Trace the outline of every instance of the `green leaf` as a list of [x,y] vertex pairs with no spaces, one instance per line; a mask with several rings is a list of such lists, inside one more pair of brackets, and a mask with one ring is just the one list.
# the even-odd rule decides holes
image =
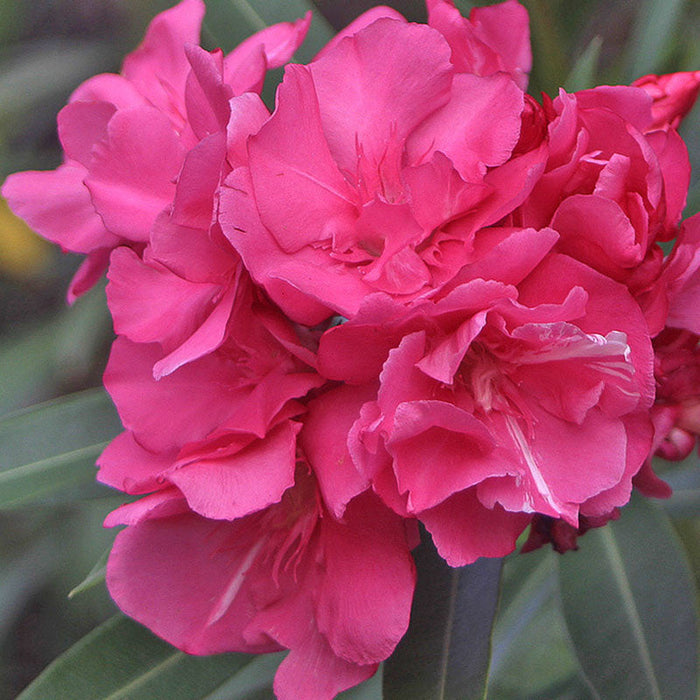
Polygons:
[[6,337],[0,337],[0,375],[4,378],[0,388],[0,416],[51,395],[62,385],[82,386],[94,370],[96,363],[102,363],[103,348],[112,335],[111,322],[105,299],[103,283],[99,283],[96,288],[76,301],[72,306],[64,308],[49,320],[34,320],[20,326]]
[[680,464],[676,464],[659,474],[671,487],[673,492],[670,498],[661,502],[665,511],[674,518],[689,518],[700,517],[700,462],[695,454]]
[[49,537],[43,538],[25,547],[13,557],[0,555],[0,644],[14,629],[18,619],[24,610],[27,603],[41,588],[45,586],[53,571],[58,555]]
[[274,700],[273,686],[274,676],[279,665],[284,658],[285,653],[260,655],[251,660],[247,665],[213,691],[202,698],[202,700]]
[[102,451],[109,442],[104,442],[27,464],[0,472],[0,508],[9,508],[27,505],[31,503],[43,500],[70,487],[85,484],[92,484],[95,477],[94,464]]
[[111,548],[110,546],[100,557],[83,581],[73,588],[68,594],[69,599],[92,588],[96,585],[105,581],[106,573],[106,566]]
[[626,57],[626,80],[631,81],[643,75],[660,71],[666,53],[676,39],[676,33],[681,20],[686,0],[647,0],[640,5],[633,28]]
[[556,556],[549,547],[531,553],[511,555],[505,559],[500,601],[493,633],[491,664],[489,670],[488,697],[497,700],[524,700],[532,698],[561,698],[572,688],[572,697],[581,700],[593,697],[586,687],[576,658],[573,654],[558,599],[558,586]]
[[[80,82],[96,72],[108,69],[110,65],[110,50],[108,44],[103,42],[58,38],[21,42],[21,49],[10,55],[6,52],[2,55],[2,70],[0,74],[0,125],[6,124],[10,120],[19,118],[30,113],[48,99],[58,96],[62,98]],[[55,113],[49,116],[54,120]]]
[[120,429],[119,419],[106,393],[102,390],[90,390],[10,414],[0,419],[0,509],[44,501],[74,485],[93,484],[95,477],[95,461],[108,442]]
[[636,497],[623,511],[621,519],[605,527],[590,532],[580,539],[578,552],[568,553],[560,559],[560,582],[565,619],[581,664],[590,682],[602,698],[648,698],[656,700],[697,700],[697,653],[698,631],[694,584],[680,544],[667,518],[661,510],[649,501]]
[[53,339],[58,323],[33,323],[29,326],[22,328],[21,332],[0,338],[0,372],[3,378],[0,390],[0,415],[13,411],[35,400],[44,387],[50,384],[56,370],[54,360]]
[[382,690],[383,680],[383,665],[380,665],[379,669],[374,676],[359,685],[349,689],[338,695],[337,700],[383,700]]
[[428,536],[424,535],[423,542],[414,552],[418,574],[409,630],[384,666],[384,700],[411,698],[413,700],[439,700],[452,699],[471,700],[484,697],[491,647],[491,631],[496,610],[502,561],[498,559],[481,559],[468,567],[450,568],[438,554]]
[[217,696],[210,695],[257,659],[254,655],[230,654],[201,657],[191,656],[179,651],[156,637],[144,628],[124,616],[118,615],[97,628],[56,660],[19,696],[19,700],[150,700],[157,697],[172,700],[198,700]]
[[590,42],[584,51],[575,62],[564,83],[565,88],[569,93],[594,87],[598,63],[603,42],[602,37],[596,35]]

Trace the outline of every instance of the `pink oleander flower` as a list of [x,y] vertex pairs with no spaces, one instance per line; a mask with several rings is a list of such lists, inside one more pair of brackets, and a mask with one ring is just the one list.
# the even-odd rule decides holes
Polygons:
[[671,254],[664,260],[663,289],[668,310],[664,330],[654,340],[655,362],[655,373],[657,385],[656,400],[652,413],[655,430],[655,436],[653,452],[666,459],[677,460],[686,458],[693,449],[700,434],[700,352],[697,347],[700,332],[700,215],[695,215],[684,222]]
[[222,64],[216,57],[192,47],[187,54],[193,59],[193,75],[199,76],[202,89],[199,116],[219,113],[218,123],[212,116],[211,132],[187,154],[175,188],[172,206],[161,212],[152,226],[147,244],[140,254],[125,246],[115,249],[111,255],[108,276],[107,297],[116,332],[136,342],[160,342],[166,355],[155,363],[153,369],[156,380],[185,364],[215,350],[224,342],[241,278],[248,279],[240,258],[222,233],[218,221],[217,191],[226,174],[243,162],[246,139],[271,115],[256,93],[246,93],[228,100]]
[[416,302],[407,310],[383,294],[367,297],[355,318],[324,333],[319,347],[319,367],[329,378],[377,388],[376,398],[363,405],[348,437],[348,448],[357,468],[387,504],[403,515],[417,517],[431,533],[440,554],[453,566],[468,564],[481,556],[500,557],[513,550],[516,539],[535,513],[563,520],[578,529],[581,517],[601,518],[628,501],[634,477],[650,452],[652,433],[648,412],[653,400],[652,350],[644,317],[625,287],[569,257],[550,253],[529,273],[530,262],[512,279],[518,286],[473,277],[437,300]]
[[297,469],[296,482],[276,504],[235,520],[208,519],[192,512],[174,487],[122,507],[109,516],[107,525],[128,524],[117,537],[106,569],[109,592],[122,610],[189,654],[208,654],[226,651],[257,653],[291,649],[275,676],[274,689],[279,700],[327,700],[373,675],[379,663],[388,657],[407,629],[415,579],[415,571],[404,522],[369,492],[351,502],[342,522],[330,517],[322,505],[312,476],[302,465]]
[[700,215],[696,215],[685,220],[671,253],[665,262],[664,280],[668,306],[667,326],[674,328],[688,330],[700,336],[700,246]]
[[656,433],[655,444],[655,453],[668,460],[681,460],[688,456],[694,448],[700,435],[700,339],[698,335],[684,330],[667,329],[655,339],[655,371],[657,386],[657,397],[653,415]]
[[653,335],[663,330],[667,309],[662,276],[663,252],[658,243],[676,236],[688,189],[690,168],[685,145],[675,129],[652,130],[651,101],[647,93],[636,87],[604,86],[572,94],[562,92],[553,102],[545,97],[545,110],[548,120],[549,154],[545,171],[524,203],[509,219],[518,225],[540,227],[549,226],[559,234],[558,250],[582,261],[611,278],[626,284],[643,309]]
[[133,342],[122,336],[115,341],[103,380],[115,403],[126,431],[115,439],[100,458],[100,480],[130,493],[145,493],[174,484],[181,490],[192,509],[206,517],[234,519],[277,502],[294,481],[298,424],[294,419],[306,410],[298,400],[325,382],[314,370],[315,358],[312,350],[304,346],[288,322],[260,296],[244,275],[236,288],[230,327],[225,341],[216,351],[194,360],[156,381],[151,371],[163,351],[157,343]]
[[[190,189],[210,187],[212,196],[218,181],[211,183],[211,177],[202,183],[181,171],[188,161],[196,161],[217,148],[223,160],[230,98],[251,91],[260,91],[266,70],[284,64],[304,38],[311,16],[294,23],[274,25],[251,37],[225,57],[220,50],[210,55],[197,46],[205,8],[202,0],[185,0],[157,16],[149,27],[142,45],[125,59],[121,74],[96,75],[78,87],[58,117],[59,136],[65,152],[64,163],[55,171],[18,173],[7,178],[2,191],[12,210],[27,221],[38,233],[69,251],[88,254],[69,290],[69,301],[89,289],[105,271],[111,249],[125,244],[140,252],[159,213],[172,207],[177,180],[188,179]],[[184,191],[181,209],[187,210],[189,192]]]
[[470,258],[474,232],[495,223],[523,202],[545,162],[546,148],[530,101],[526,101],[521,88],[504,72],[479,76],[481,63],[470,72],[463,56],[456,66],[455,51],[435,28],[407,23],[393,13],[367,24],[363,19],[308,66],[288,65],[273,115],[248,141],[248,163],[232,172],[222,189],[220,223],[253,277],[292,320],[312,326],[335,314],[352,318],[366,296],[378,290],[408,301],[446,284]]
[[700,91],[700,71],[692,71],[661,75],[646,75],[633,82],[633,86],[642,88],[653,99],[652,108],[653,120],[650,129],[677,128],[682,120],[692,108]]
[[[116,334],[103,380],[125,427],[98,458],[99,481],[139,498],[107,516],[106,526],[122,525],[106,567],[109,590],[120,609],[189,654],[290,651],[276,674],[274,691],[281,700],[325,700],[371,676],[392,653],[408,627],[416,573],[411,553],[421,523],[451,567],[509,554],[529,526],[524,552],[549,543],[560,553],[576,547],[578,536],[615,518],[635,487],[646,495],[667,496],[670,490],[651,470],[652,455],[678,460],[693,451],[700,429],[700,215],[681,222],[690,176],[687,152],[676,128],[698,94],[700,72],[640,78],[633,86],[605,86],[537,101],[524,93],[532,62],[527,12],[514,0],[460,14],[451,0],[427,0],[428,25],[411,24],[389,7],[372,8],[332,39],[308,65],[288,64],[272,115],[259,96],[267,70],[287,63],[306,35],[311,16],[260,31],[228,55],[198,46],[203,0],[185,0],[154,19],[141,46],[126,58],[121,74],[96,76],[79,86],[57,118],[65,162],[53,172],[15,173],[2,187],[11,207],[45,237],[88,257],[71,284],[70,300],[91,287],[107,269],[107,298]],[[665,259],[660,243],[678,239]]]

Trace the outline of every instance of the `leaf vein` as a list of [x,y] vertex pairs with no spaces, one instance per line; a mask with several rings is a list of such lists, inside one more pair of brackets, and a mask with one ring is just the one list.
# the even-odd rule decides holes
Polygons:
[[603,540],[611,565],[613,575],[618,584],[624,605],[624,609],[630,621],[633,635],[638,647],[642,663],[649,679],[656,700],[662,700],[662,698],[642,624],[631,587],[619,549],[609,528],[602,528],[602,534]]

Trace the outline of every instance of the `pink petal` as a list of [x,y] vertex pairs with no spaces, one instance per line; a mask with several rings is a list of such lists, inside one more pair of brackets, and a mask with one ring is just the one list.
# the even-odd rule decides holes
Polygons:
[[132,83],[121,75],[107,73],[94,76],[82,83],[72,94],[69,99],[69,103],[78,102],[108,102],[118,109],[127,109],[145,106],[149,103],[146,98],[138,92]]
[[130,248],[119,247],[112,254],[108,276],[110,281],[107,288],[107,299],[114,321],[115,331],[135,342],[144,343],[159,342],[166,348],[172,348],[183,342],[200,326],[212,309],[212,300],[221,289],[218,285],[192,282],[182,279],[158,263],[145,264]]
[[144,253],[144,259],[148,262],[154,261],[165,266],[178,276],[189,281],[199,283],[210,283],[214,281],[222,284],[228,281],[231,272],[239,263],[239,257],[225,240],[220,245],[211,238],[206,230],[194,229],[177,225],[166,211],[156,219],[151,235],[151,241]]
[[503,475],[513,470],[507,462],[493,454],[495,442],[487,427],[472,415],[447,402],[425,400],[399,404],[394,415],[394,428],[387,444],[388,450],[394,457],[394,466],[399,492],[408,493],[408,505],[410,512],[416,513],[435,506],[453,494],[466,489],[489,477]]
[[141,45],[125,59],[122,73],[153,106],[166,113],[177,113],[182,104],[187,76],[190,69],[185,53],[185,44],[198,44],[201,24],[205,11],[205,4],[200,0],[182,0],[178,5],[157,15],[150,24]]
[[[242,630],[255,612],[248,588],[236,579],[243,578],[251,564],[248,559],[260,535],[253,526],[245,521],[238,525],[208,520],[190,513],[154,520],[147,520],[126,529],[117,536],[107,567],[107,583],[111,596],[124,613],[144,624],[162,638],[189,653],[208,654],[227,651],[266,652],[279,650],[278,645],[271,641],[253,646],[244,640]],[[239,590],[228,600],[237,584]]]
[[233,169],[248,164],[248,137],[258,132],[270,115],[269,111],[257,94],[251,93],[246,93],[231,99],[229,104],[230,112],[230,118],[227,128],[227,159]]
[[684,222],[682,230],[673,251],[667,262],[667,268],[669,308],[666,324],[671,327],[689,330],[700,335],[700,215],[695,215]]
[[[652,448],[654,428],[647,411],[640,411],[623,416],[623,420],[628,438],[626,461],[624,474],[616,484],[592,497],[582,504],[581,511],[582,515],[601,516],[613,509],[628,503],[632,490],[633,480],[639,473],[652,454]],[[655,497],[667,497],[670,493],[670,488],[659,478],[654,482],[646,481],[656,492]]]
[[347,37],[352,36],[379,19],[391,19],[406,23],[405,18],[397,11],[390,7],[384,6],[378,6],[370,9],[363,13],[335,35],[327,43],[319,52],[313,60],[318,60],[322,57],[331,52],[334,47]]
[[308,634],[306,638],[288,654],[279,667],[275,676],[273,689],[278,700],[332,700],[339,693],[361,683],[375,674],[378,664],[359,665],[345,661],[337,656],[323,637],[319,634]]
[[110,257],[111,249],[107,248],[101,248],[95,250],[88,254],[87,258],[83,261],[72,279],[67,292],[67,302],[72,305],[76,301],[79,296],[88,291],[98,282],[107,269]]
[[185,464],[168,475],[168,479],[180,489],[192,510],[205,517],[220,520],[233,520],[263,509],[281,499],[283,493],[294,484],[294,474],[296,459],[296,435],[301,428],[301,424],[287,421],[271,431],[264,439],[258,440],[232,456],[205,458]]
[[161,488],[159,477],[172,466],[176,456],[176,452],[166,453],[157,453],[148,451],[136,442],[132,433],[126,431],[117,436],[100,455],[97,462],[99,469],[97,478],[101,482],[131,494],[145,493]]
[[114,343],[104,377],[104,383],[118,408],[124,427],[133,432],[136,438],[145,448],[155,452],[161,452],[177,448],[188,442],[201,440],[228,417],[235,406],[237,375],[236,369],[220,358],[210,355],[180,368],[177,372],[157,382],[152,378],[152,366],[163,354],[157,345],[136,344],[119,336]]
[[92,156],[93,146],[107,136],[108,123],[116,110],[115,106],[108,102],[72,102],[65,106],[59,113],[57,119],[59,137],[67,159],[76,161],[89,169]]
[[[623,86],[614,86],[602,85],[589,90],[580,91],[574,94],[580,110],[603,111],[609,111],[620,117],[641,132],[645,132],[651,123],[651,98],[644,91],[633,87]],[[599,139],[607,134],[596,134]],[[611,152],[617,152],[613,148]]]
[[376,391],[374,386],[356,387],[342,385],[319,396],[308,404],[308,412],[304,419],[304,429],[300,436],[300,444],[315,474],[326,505],[336,518],[342,518],[347,504],[353,498],[369,486],[369,482],[355,467],[347,447],[347,437],[352,424],[359,418],[361,405],[375,397]]
[[330,328],[322,335],[319,345],[319,371],[328,378],[354,384],[364,384],[378,377],[390,350],[394,346],[396,333],[386,328],[383,324],[395,319],[396,305],[386,295],[378,293],[366,297],[359,313],[364,313],[362,318],[358,317],[351,325],[343,324]]
[[546,486],[540,489],[543,496],[547,497],[547,491],[555,498],[564,502],[579,503],[617,484],[625,471],[627,448],[627,434],[621,419],[607,417],[597,408],[590,410],[581,425],[558,419],[529,404],[537,423],[529,448],[537,467],[532,467],[533,461],[524,453],[525,460],[530,468],[539,470]]
[[181,168],[185,154],[179,139],[166,117],[155,109],[145,107],[117,112],[111,120],[108,127],[109,137],[107,141],[97,144],[93,151],[93,160],[89,174],[85,181],[97,210],[110,230],[128,240],[146,241],[156,216],[171,203],[175,192],[174,182]]
[[173,204],[172,219],[175,224],[205,231],[209,230],[214,214],[214,198],[222,176],[222,170],[226,153],[226,140],[225,133],[221,132],[206,137],[187,153],[179,177]]
[[503,227],[481,230],[474,242],[474,261],[466,264],[453,278],[447,288],[451,288],[465,281],[476,279],[496,280],[511,285],[517,285],[530,274],[555,245],[559,237],[556,231],[549,228],[538,230],[530,228],[522,229],[510,229]]
[[119,244],[120,239],[106,229],[102,220],[96,212],[90,197],[90,193],[83,182],[88,172],[80,164],[65,164],[53,171],[41,172],[33,171],[21,172],[8,176],[2,187],[2,194],[13,212],[27,222],[31,228],[45,238],[60,245],[64,250],[81,253],[87,253],[100,248],[110,248]]
[[576,194],[565,199],[555,213],[551,226],[560,236],[558,249],[610,276],[617,277],[619,268],[628,268],[639,264],[645,252],[637,241],[636,233],[625,213],[615,201],[595,195]]
[[653,122],[650,128],[659,128],[663,129],[669,126],[676,128],[693,107],[700,90],[700,71],[692,71],[690,72],[681,72],[659,76],[655,75],[649,75],[639,78],[631,84],[636,87],[640,87],[649,94],[653,101],[652,108]]
[[488,167],[500,166],[507,160],[519,139],[523,106],[523,93],[507,76],[501,74],[485,78],[464,74],[454,77],[450,101],[424,121],[411,135],[407,143],[407,154],[411,162],[426,161],[436,150],[447,155],[462,178],[468,182],[480,182]]
[[236,288],[232,285],[215,304],[213,310],[195,331],[178,347],[168,355],[153,366],[154,378],[158,380],[170,374],[183,365],[200,358],[214,351],[222,345],[226,337],[227,328],[236,296]]
[[382,661],[388,657],[407,630],[415,581],[415,567],[407,545],[402,519],[380,504],[374,495],[368,493],[351,502],[345,513],[345,525],[327,517],[321,521],[322,537],[325,547],[325,571],[318,594],[317,613],[318,628],[327,638],[333,651],[343,659],[362,665]]
[[228,101],[233,95],[231,88],[223,82],[223,55],[220,49],[211,53],[198,46],[189,44],[184,48],[192,70],[187,79],[185,94],[188,121],[195,135],[200,139],[225,130],[229,117]]
[[354,311],[362,298],[370,289],[353,275],[345,273],[341,265],[329,265],[327,252],[310,247],[304,248],[291,259],[284,253],[271,233],[261,222],[251,184],[244,168],[239,168],[230,175],[222,189],[220,219],[224,233],[241,256],[253,279],[265,289],[272,299],[291,320],[311,326],[315,325],[332,315],[333,311],[323,300],[330,290],[344,289],[344,303],[339,313]]
[[[304,17],[294,22],[283,22],[268,27],[251,36],[236,47],[225,59],[224,69],[227,83],[232,86],[235,96],[250,91],[258,92],[266,70],[280,67],[289,61],[303,41],[308,31],[311,21],[311,13],[309,10]],[[256,70],[251,70],[251,64],[262,66],[262,74],[255,75]],[[256,59],[258,55],[262,58],[260,64]]]
[[528,13],[525,7],[515,0],[508,0],[499,4],[483,7],[474,8],[470,14],[469,20],[476,26],[479,37],[486,44],[497,52],[506,71],[510,73],[523,90],[527,83],[527,75],[530,71],[532,64],[532,60]]
[[452,61],[459,72],[486,76],[501,71],[507,72],[523,90],[527,85],[527,75],[531,68],[532,61],[530,42],[528,14],[524,7],[514,0],[510,0],[493,6],[473,8],[468,19],[462,17],[451,0],[428,0],[429,24],[443,34],[452,48]]
[[448,46],[440,35],[429,27],[390,19],[379,19],[356,34],[345,38],[321,58],[309,65],[317,92],[323,129],[331,151],[342,172],[355,174],[359,147],[369,162],[377,164],[381,162],[387,143],[394,139],[401,143],[427,116],[447,102],[452,76]]
[[[446,339],[440,342],[425,355],[416,365],[424,373],[434,379],[448,385],[452,385],[465,354],[471,343],[480,333],[486,322],[486,310],[476,314],[458,327],[455,332],[448,335]],[[482,280],[474,280],[479,283]]]
[[639,406],[650,406],[654,397],[653,358],[647,324],[638,306],[625,287],[577,261],[564,255],[550,254],[519,287],[521,304],[533,307],[546,300],[561,300],[567,297],[575,284],[585,289],[588,296],[585,316],[575,322],[584,333],[594,333],[606,335],[613,330],[625,333],[631,352],[631,359],[636,371],[635,380],[638,384],[641,397]]
[[431,534],[434,542],[439,553],[450,566],[456,567],[470,564],[480,557],[502,557],[512,552],[515,548],[516,540],[529,522],[530,516],[518,513],[509,513],[497,505],[492,509],[485,508],[475,496],[473,489],[456,494],[441,504],[420,514],[420,519]]
[[234,96],[240,96],[247,93],[258,94],[262,91],[268,67],[264,47],[260,44],[250,47],[245,56],[238,56],[232,62],[227,55],[224,65],[224,81],[231,89]]
[[134,525],[150,519],[168,517],[189,512],[186,502],[177,489],[169,487],[125,504],[108,514],[104,521],[104,527],[113,527],[121,525]]
[[306,245],[332,237],[333,227],[350,225],[355,217],[354,195],[332,159],[321,128],[318,104],[311,75],[306,67],[289,65],[278,93],[278,107],[273,116],[249,142],[250,171],[261,220],[285,252],[294,252]]
[[433,231],[457,216],[474,208],[489,194],[490,190],[485,184],[467,183],[461,178],[450,159],[441,152],[435,149],[430,160],[419,165],[403,168],[402,175],[410,196],[409,200],[414,219],[427,231]]
[[664,182],[664,197],[667,209],[664,223],[670,231],[669,236],[676,236],[676,227],[681,218],[686,203],[690,181],[691,169],[687,147],[681,136],[674,129],[667,132],[657,131],[646,135],[647,140],[653,149],[658,159]]
[[278,370],[271,370],[267,375],[260,377],[251,390],[243,390],[231,401],[225,427],[237,431],[251,433],[263,438],[274,419],[282,410],[287,402],[294,398],[302,397],[312,389],[317,388],[324,383],[323,379],[313,372],[284,373]]

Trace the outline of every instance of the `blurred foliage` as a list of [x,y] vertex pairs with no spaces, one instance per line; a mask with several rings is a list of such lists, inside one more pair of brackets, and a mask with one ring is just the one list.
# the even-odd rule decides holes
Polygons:
[[[71,664],[82,664],[89,649],[120,655],[119,641],[150,664],[173,658],[164,668],[173,671],[140,688],[140,695],[111,687],[112,697],[175,697],[161,692],[194,677],[187,660],[139,627],[117,616],[103,585],[103,556],[115,534],[99,527],[103,516],[124,498],[94,484],[90,467],[101,445],[118,431],[118,424],[101,390],[44,406],[39,412],[23,412],[26,406],[99,385],[112,333],[101,287],[68,308],[64,293],[79,260],[41,242],[0,204],[0,564],[0,697],[14,697],[54,659],[94,628],[92,640],[106,639],[104,647],[79,643],[48,670],[71,680]],[[61,157],[55,130],[55,116],[79,82],[101,71],[118,71],[123,56],[138,43],[150,18],[175,3],[170,0],[0,0],[0,182],[10,171],[55,168]],[[639,75],[700,68],[700,3],[694,0],[523,0],[531,15],[534,63],[529,92],[555,94],[560,84],[577,90],[601,83],[628,83]],[[587,534],[578,561],[544,551],[505,560],[502,602],[494,633],[489,696],[501,700],[528,698],[623,698],[628,696],[600,694],[599,680],[586,677],[577,643],[568,632],[586,621],[572,621],[571,595],[579,574],[572,570],[560,577],[570,588],[560,591],[558,571],[583,566],[610,549],[609,537],[624,537],[625,525],[616,524],[609,535]],[[700,470],[696,457],[667,473],[677,493],[651,517],[664,520],[664,537],[673,539],[675,555],[668,571],[687,596],[686,557],[697,585],[700,581]],[[206,0],[208,12],[203,31],[204,47],[230,49],[251,32],[273,21],[295,19],[310,5],[310,0]],[[270,681],[279,657],[252,659],[232,655],[195,670],[208,679],[207,698],[270,698]],[[302,47],[297,58],[305,62],[338,29],[375,3],[371,0],[314,0],[316,10],[308,48]],[[700,210],[700,109],[695,109],[682,127],[694,169],[687,214]],[[425,20],[425,7],[420,0],[385,1],[413,20]],[[383,681],[379,678],[345,695],[356,700],[379,697]],[[633,565],[655,567],[656,550],[652,544]],[[282,72],[275,70],[264,94],[270,104]],[[120,668],[132,681],[140,672],[138,663]],[[455,0],[462,11],[490,3]],[[68,684],[65,697],[81,699],[80,690]],[[44,697],[40,681],[26,697]],[[638,504],[624,523],[639,517]],[[663,698],[684,697],[673,690]]]

